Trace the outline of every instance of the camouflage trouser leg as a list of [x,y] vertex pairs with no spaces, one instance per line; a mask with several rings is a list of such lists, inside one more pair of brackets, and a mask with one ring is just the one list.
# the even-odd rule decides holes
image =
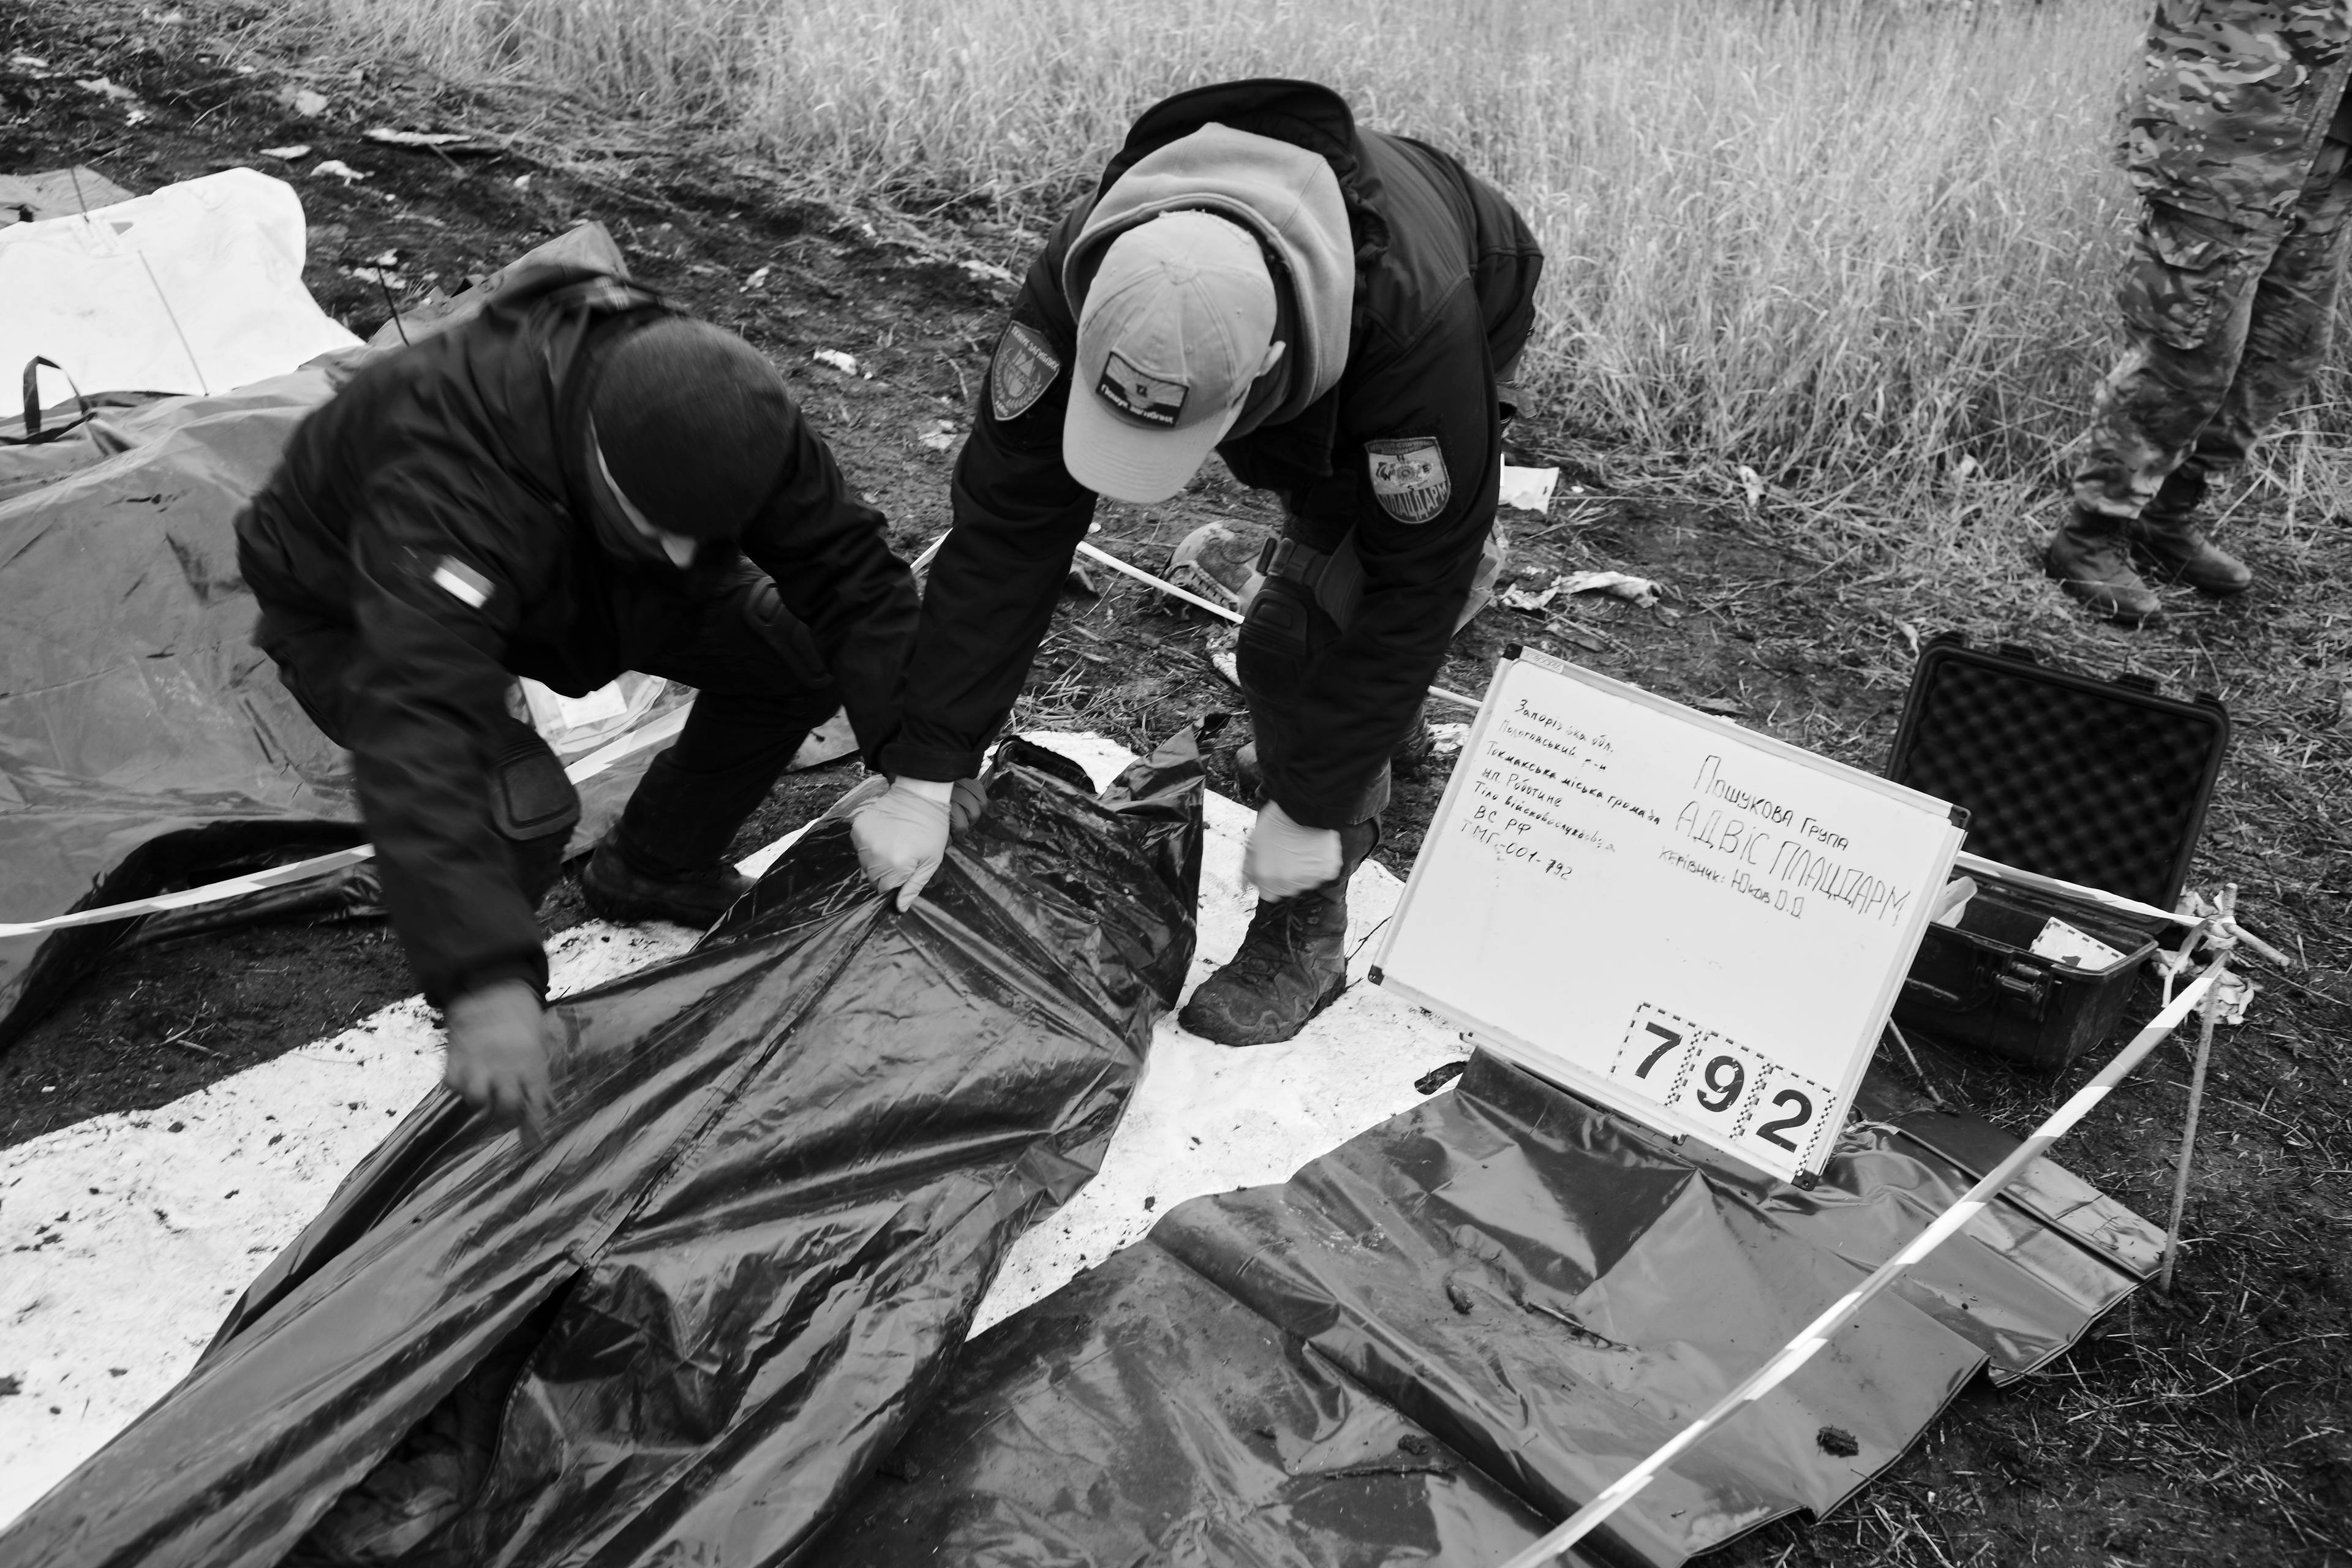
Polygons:
[[2126,351],[2099,388],[2085,447],[2073,475],[2072,497],[2079,512],[2126,524],[2146,512],[2151,521],[2186,517],[2201,500],[2210,476],[2244,459],[2265,427],[2293,401],[2325,359],[2351,226],[2352,177],[2343,143],[2324,142],[2285,233],[2275,239],[2155,202],[2148,204],[2119,296],[2127,340]]

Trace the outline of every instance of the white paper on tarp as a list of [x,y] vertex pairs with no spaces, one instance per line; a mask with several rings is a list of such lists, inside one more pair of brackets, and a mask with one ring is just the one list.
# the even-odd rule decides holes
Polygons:
[[[307,228],[299,200],[286,183],[241,167],[181,184],[89,214],[0,228],[0,381],[11,388],[22,367],[37,355],[56,362],[83,394],[114,391],[217,394],[295,369],[323,353],[356,346],[358,340],[320,310],[301,282]],[[64,387],[52,376],[41,384],[45,401],[62,401]]]
[[1377,963],[1384,985],[1467,1026],[1475,1037],[1532,1070],[1672,1134],[1694,1136],[1785,1179],[1816,1172],[1829,1153],[1963,837],[1948,804],[1529,650],[1502,661],[1426,838]]
[[519,681],[532,726],[559,756],[569,757],[594,749],[633,727],[665,694],[669,684],[662,678],[631,671],[580,698],[569,698],[533,679],[523,678]]

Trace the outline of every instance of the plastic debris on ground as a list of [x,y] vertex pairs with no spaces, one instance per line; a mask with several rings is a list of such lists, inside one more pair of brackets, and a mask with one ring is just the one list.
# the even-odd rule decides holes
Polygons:
[[409,131],[387,127],[373,127],[361,132],[363,138],[373,142],[405,149],[448,154],[490,153],[499,150],[467,132],[435,132]]
[[1226,631],[1212,635],[1207,643],[1204,656],[1213,671],[1236,690],[1240,689],[1237,658],[1238,655],[1238,628],[1232,628]]
[[1192,955],[1202,833],[1202,768],[1189,735],[1133,767],[1097,800],[1068,761],[1014,742],[991,772],[989,806],[908,914],[868,889],[840,819],[813,827],[689,955],[557,1005],[556,1125],[532,1150],[436,1090],[354,1174],[310,1226],[250,1288],[193,1374],[0,1536],[0,1559],[27,1568],[173,1560],[237,1568],[279,1563],[541,1561],[769,1563],[798,1554],[929,1400],[1007,1245],[1092,1173]]
[[859,361],[846,352],[828,349],[822,349],[812,352],[811,362],[824,364],[845,374],[857,375],[860,372]]
[[[1923,1114],[1856,1121],[1816,1187],[1804,1191],[1717,1163],[1480,1054],[1453,1089],[1307,1163],[1288,1184],[1190,1201],[1171,1210],[1146,1239],[978,1338],[929,1414],[806,1561],[836,1568],[937,1561],[1016,1568],[1079,1563],[1492,1563],[1511,1555],[1676,1431],[1954,1200],[2014,1142],[1974,1119]],[[2160,1233],[2046,1161],[1801,1371],[1620,1513],[1592,1560],[1674,1566],[1791,1512],[1828,1513],[1901,1455],[1978,1370],[2008,1382],[2054,1358],[2154,1268]]]
[[[1173,547],[1161,575],[1170,583],[1191,593],[1239,612],[1244,609],[1263,580],[1256,565],[1267,543],[1276,537],[1275,531],[1259,524],[1218,520],[1195,528]],[[1202,611],[1162,595],[1171,609],[1180,614],[1199,616]]]
[[1589,593],[1601,593],[1644,606],[1654,604],[1662,591],[1654,581],[1623,573],[1602,571],[1586,571],[1558,574],[1538,589],[1532,581],[1505,588],[1496,597],[1506,608],[1534,614],[1548,609],[1556,598]]
[[1530,468],[1515,466],[1507,461],[1502,464],[1498,504],[1504,507],[1540,513],[1549,510],[1560,471],[1555,467]]

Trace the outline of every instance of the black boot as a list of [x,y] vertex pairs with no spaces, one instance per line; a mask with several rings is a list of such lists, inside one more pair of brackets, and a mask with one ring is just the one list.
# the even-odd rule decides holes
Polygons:
[[2160,519],[2145,516],[2132,529],[2131,542],[2142,555],[2151,560],[2166,575],[2210,595],[2225,596],[2243,592],[2251,585],[2254,575],[2244,563],[2212,543],[2189,518]]
[[650,870],[627,853],[617,828],[600,840],[581,876],[581,891],[589,909],[602,918],[620,923],[664,921],[707,931],[754,883],[724,861],[692,872]]
[[2096,616],[2135,626],[2158,617],[2161,603],[2128,563],[2124,535],[2116,521],[2077,510],[2049,542],[2044,553],[2045,571]]
[[1347,885],[1353,873],[1379,839],[1375,820],[1341,830],[1342,868],[1333,881],[1281,901],[1259,900],[1244,940],[1233,959],[1201,984],[1180,1014],[1179,1024],[1189,1032],[1214,1042],[1237,1047],[1286,1041],[1346,990]]

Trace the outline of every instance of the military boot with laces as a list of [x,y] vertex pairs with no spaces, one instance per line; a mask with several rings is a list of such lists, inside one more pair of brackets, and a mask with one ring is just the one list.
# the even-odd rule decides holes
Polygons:
[[1199,1037],[1236,1047],[1289,1040],[1346,990],[1347,887],[1349,878],[1379,839],[1376,822],[1342,829],[1342,870],[1331,882],[1281,901],[1260,900],[1234,957],[1199,985],[1178,1016],[1181,1026]]
[[2226,596],[2243,592],[2252,584],[2253,574],[2244,563],[2214,544],[2187,518],[2160,519],[2144,516],[2133,528],[2130,538],[2135,548],[2167,575],[2210,595]]
[[2044,552],[2045,571],[2096,616],[2135,626],[2160,616],[2160,600],[2130,565],[2126,541],[2116,521],[2076,510],[2051,540]]

